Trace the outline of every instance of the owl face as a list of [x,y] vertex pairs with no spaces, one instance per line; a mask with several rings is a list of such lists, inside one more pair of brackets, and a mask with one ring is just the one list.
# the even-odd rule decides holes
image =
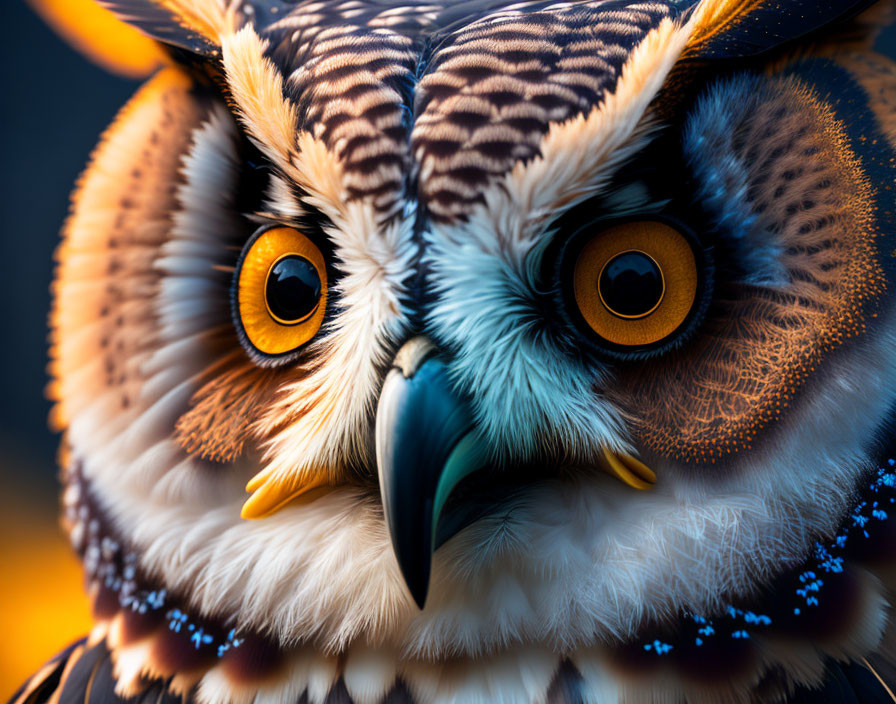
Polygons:
[[55,421],[65,434],[72,540],[89,553],[90,528],[76,510],[86,499],[137,557],[136,568],[198,611],[287,645],[310,641],[333,653],[367,642],[417,659],[502,652],[521,643],[566,652],[633,638],[644,626],[691,613],[717,613],[797,563],[840,524],[861,478],[876,462],[880,431],[896,401],[896,335],[890,302],[896,247],[892,192],[896,123],[888,100],[896,88],[893,64],[858,45],[838,43],[830,25],[853,7],[780,9],[767,2],[491,2],[433,4],[181,1],[142,3],[117,0],[106,4],[168,46],[176,61],[149,79],[106,133],[79,188],[59,256],[53,346]]

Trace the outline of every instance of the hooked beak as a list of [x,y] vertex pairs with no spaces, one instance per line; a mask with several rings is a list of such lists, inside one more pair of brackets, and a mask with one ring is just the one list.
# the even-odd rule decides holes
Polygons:
[[[477,431],[470,406],[453,388],[446,364],[426,337],[416,337],[406,343],[399,351],[387,376],[379,401],[376,418],[376,455],[381,496],[386,524],[397,561],[410,593],[420,608],[424,608],[429,586],[432,558],[438,539],[445,540],[463,527],[454,522],[450,511],[443,517],[443,511],[450,495],[466,477],[488,465],[490,456],[486,445]],[[633,456],[604,447],[593,464],[635,490],[650,490],[658,479],[653,471]],[[438,529],[441,518],[447,531]]]
[[379,401],[376,418],[376,451],[380,488],[386,523],[398,563],[410,592],[418,606],[423,609],[428,591],[437,526],[446,502],[453,489],[467,476],[486,465],[487,457],[484,445],[478,437],[470,408],[453,390],[446,365],[436,354],[436,349],[428,339],[418,336],[406,343],[400,350],[386,379]]

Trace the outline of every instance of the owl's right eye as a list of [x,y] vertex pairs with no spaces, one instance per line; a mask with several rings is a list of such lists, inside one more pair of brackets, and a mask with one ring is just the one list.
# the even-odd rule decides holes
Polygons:
[[305,235],[293,228],[280,227],[262,231],[253,237],[245,248],[236,271],[235,319],[248,341],[261,355],[275,357],[293,352],[311,340],[319,330],[325,316],[327,299],[327,272],[324,258],[319,248]]

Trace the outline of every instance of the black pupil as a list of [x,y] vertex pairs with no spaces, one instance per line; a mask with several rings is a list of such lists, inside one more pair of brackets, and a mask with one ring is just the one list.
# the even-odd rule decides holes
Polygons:
[[601,273],[598,285],[602,300],[611,313],[627,317],[643,317],[654,310],[663,297],[663,283],[661,271],[653,259],[642,252],[630,251],[617,255],[606,265]]
[[276,318],[286,322],[298,322],[313,312],[318,305],[321,294],[321,279],[316,269],[310,261],[298,255],[290,255],[279,260],[272,268],[268,275],[265,294],[269,309]]

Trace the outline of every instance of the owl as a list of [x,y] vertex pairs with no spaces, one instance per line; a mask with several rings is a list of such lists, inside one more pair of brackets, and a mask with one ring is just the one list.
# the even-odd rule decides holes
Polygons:
[[52,425],[60,431],[63,523],[83,566],[95,624],[90,633],[45,665],[11,700],[16,704],[180,701],[201,704],[683,703],[896,702],[896,568],[896,64],[874,48],[894,3],[850,0],[151,0],[42,0],[37,8],[81,50],[117,71],[148,78],[104,133],[75,191],[58,251],[51,325]]

